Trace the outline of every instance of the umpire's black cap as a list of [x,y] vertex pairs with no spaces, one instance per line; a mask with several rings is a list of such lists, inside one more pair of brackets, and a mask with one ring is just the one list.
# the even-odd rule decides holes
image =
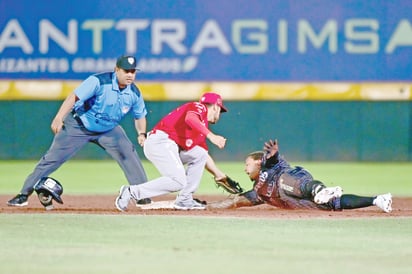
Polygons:
[[134,69],[139,70],[137,67],[137,62],[135,57],[134,56],[126,55],[121,55],[117,60],[116,65],[119,69],[120,68],[127,70]]

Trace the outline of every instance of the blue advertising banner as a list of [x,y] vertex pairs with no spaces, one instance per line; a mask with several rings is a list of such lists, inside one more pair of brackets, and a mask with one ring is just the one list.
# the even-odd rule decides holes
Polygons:
[[18,0],[12,1],[0,0],[0,79],[83,79],[91,73],[113,69],[116,57],[122,54],[131,54],[137,56],[141,70],[139,79],[147,80],[222,81],[411,81],[412,61],[412,0],[378,1],[341,1],[319,0],[294,1],[278,0],[191,0],[163,0],[159,1],[141,0],[82,0],[60,1],[38,0]]

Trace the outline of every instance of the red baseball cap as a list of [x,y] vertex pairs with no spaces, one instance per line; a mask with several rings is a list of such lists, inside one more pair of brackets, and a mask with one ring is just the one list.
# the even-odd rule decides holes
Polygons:
[[225,112],[229,111],[227,109],[223,104],[223,103],[222,99],[220,95],[212,92],[208,92],[203,94],[200,100],[200,103],[216,104],[221,107],[221,112]]

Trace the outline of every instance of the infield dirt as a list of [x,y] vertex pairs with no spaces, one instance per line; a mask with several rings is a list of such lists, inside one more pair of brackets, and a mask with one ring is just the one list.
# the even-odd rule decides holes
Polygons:
[[[339,211],[303,210],[290,210],[278,209],[272,206],[264,205],[234,209],[220,210],[202,210],[180,211],[172,209],[159,209],[145,210],[138,208],[131,203],[127,212],[120,212],[115,208],[114,203],[116,195],[63,195],[64,204],[54,203],[55,207],[52,211],[46,211],[42,206],[34,194],[29,199],[29,205],[25,207],[13,207],[7,206],[7,201],[13,196],[0,195],[0,213],[15,214],[46,214],[50,213],[65,214],[115,214],[138,215],[165,215],[188,216],[204,216],[254,218],[282,218],[286,219],[315,218],[377,218],[412,217],[412,197],[394,197],[393,202],[393,211],[390,213],[385,213],[375,206],[360,209]],[[220,195],[197,195],[196,198],[210,202],[224,199],[228,196]],[[166,195],[152,199],[156,201],[173,200],[175,196],[171,195]]]

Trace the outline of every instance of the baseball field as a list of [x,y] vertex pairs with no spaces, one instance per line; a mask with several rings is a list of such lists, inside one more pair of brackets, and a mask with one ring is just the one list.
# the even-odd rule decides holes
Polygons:
[[[55,204],[55,210],[45,212],[34,194],[30,197],[28,206],[23,208],[7,207],[6,202],[20,190],[23,181],[35,165],[35,161],[0,161],[0,273],[207,273],[412,273],[411,257],[412,253],[412,163],[354,163],[350,162],[328,163],[291,163],[304,166],[329,186],[340,185],[348,193],[370,196],[390,192],[394,195],[392,214],[384,213],[375,207],[339,212],[331,212],[300,210],[281,210],[264,205],[234,210],[191,211],[183,212],[170,209],[144,210],[131,205],[127,212],[118,212],[113,205],[120,186],[126,182],[121,170],[114,161],[89,161],[71,160],[51,175],[62,183],[64,188],[63,198],[64,204]],[[209,174],[205,172],[200,188],[195,197],[209,201],[224,199],[228,195],[216,188]],[[243,171],[243,162],[222,162],[218,166],[248,190],[251,185]],[[143,162],[150,179],[159,175],[149,162]],[[173,200],[174,196],[168,195],[154,200]]]

